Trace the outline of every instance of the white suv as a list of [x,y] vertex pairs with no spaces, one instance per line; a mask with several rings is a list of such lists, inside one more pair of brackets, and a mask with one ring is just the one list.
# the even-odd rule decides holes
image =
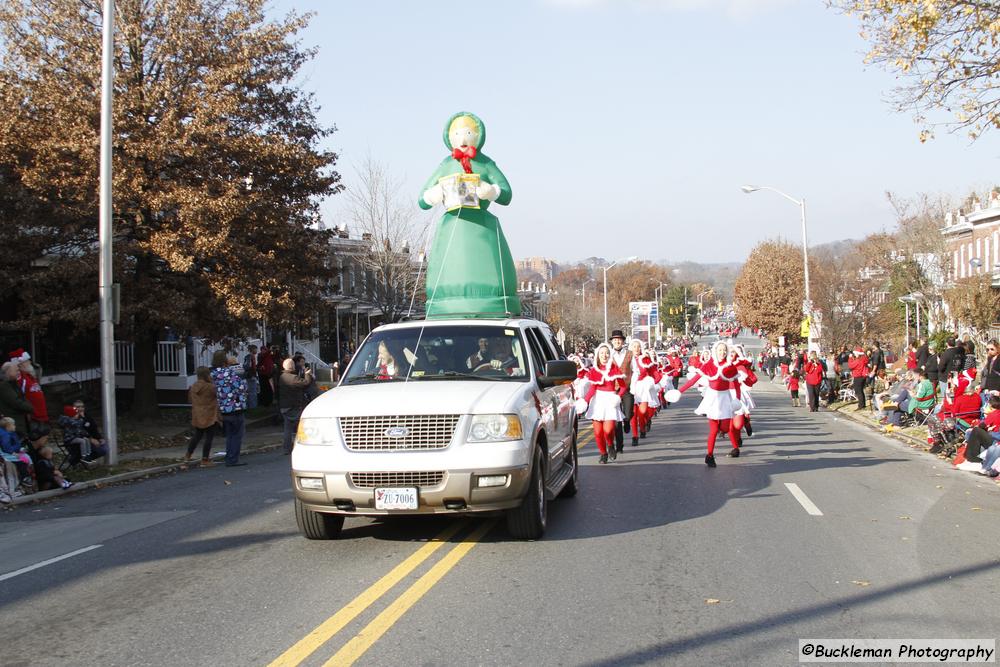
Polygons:
[[291,460],[297,524],[309,539],[330,539],[340,534],[345,516],[506,512],[509,532],[517,538],[536,539],[545,531],[548,499],[574,495],[578,489],[577,428],[571,385],[576,366],[565,359],[548,325],[532,319],[451,319],[392,324],[376,328],[358,350],[337,387],[316,398],[303,412]]

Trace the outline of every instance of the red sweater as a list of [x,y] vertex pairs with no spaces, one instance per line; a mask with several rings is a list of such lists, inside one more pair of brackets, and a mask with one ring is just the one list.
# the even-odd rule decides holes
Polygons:
[[612,362],[609,369],[605,372],[596,366],[591,367],[587,372],[586,377],[591,383],[588,393],[585,399],[588,403],[592,400],[597,391],[604,391],[615,392],[620,395],[624,394],[628,386],[627,379],[616,364]]
[[822,365],[820,363],[808,361],[804,365],[805,377],[806,383],[810,385],[818,385],[822,383],[823,375]]
[[868,370],[869,360],[867,356],[863,354],[859,356],[852,356],[848,362],[849,367],[854,378],[862,378],[868,376]]
[[690,378],[679,390],[682,393],[691,387],[703,377],[707,379],[709,388],[718,391],[728,391],[733,385],[733,381],[738,379],[738,367],[724,362],[722,368],[718,367],[714,359],[704,362],[697,370],[697,373]]
[[788,377],[788,391],[799,391],[799,379],[795,377]]

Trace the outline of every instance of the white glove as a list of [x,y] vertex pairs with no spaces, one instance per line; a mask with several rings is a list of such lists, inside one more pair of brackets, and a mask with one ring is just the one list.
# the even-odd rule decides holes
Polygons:
[[477,196],[483,200],[494,201],[500,196],[500,189],[498,185],[482,182],[477,186]]
[[444,201],[444,194],[443,189],[440,184],[432,186],[423,193],[423,198],[426,203],[432,206],[440,204]]
[[577,398],[574,404],[577,414],[581,415],[585,414],[588,406],[587,402],[582,398]]

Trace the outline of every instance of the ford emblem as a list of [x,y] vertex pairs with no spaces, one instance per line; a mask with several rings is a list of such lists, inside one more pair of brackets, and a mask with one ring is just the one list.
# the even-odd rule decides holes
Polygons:
[[401,426],[395,426],[389,428],[385,430],[384,434],[386,437],[395,438],[404,437],[409,434],[409,429],[405,427]]

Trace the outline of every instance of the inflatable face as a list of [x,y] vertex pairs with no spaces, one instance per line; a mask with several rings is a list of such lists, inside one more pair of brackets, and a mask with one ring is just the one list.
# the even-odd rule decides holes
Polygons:
[[449,141],[452,148],[467,147],[478,147],[480,138],[478,125],[468,116],[457,116],[451,123],[448,130]]

